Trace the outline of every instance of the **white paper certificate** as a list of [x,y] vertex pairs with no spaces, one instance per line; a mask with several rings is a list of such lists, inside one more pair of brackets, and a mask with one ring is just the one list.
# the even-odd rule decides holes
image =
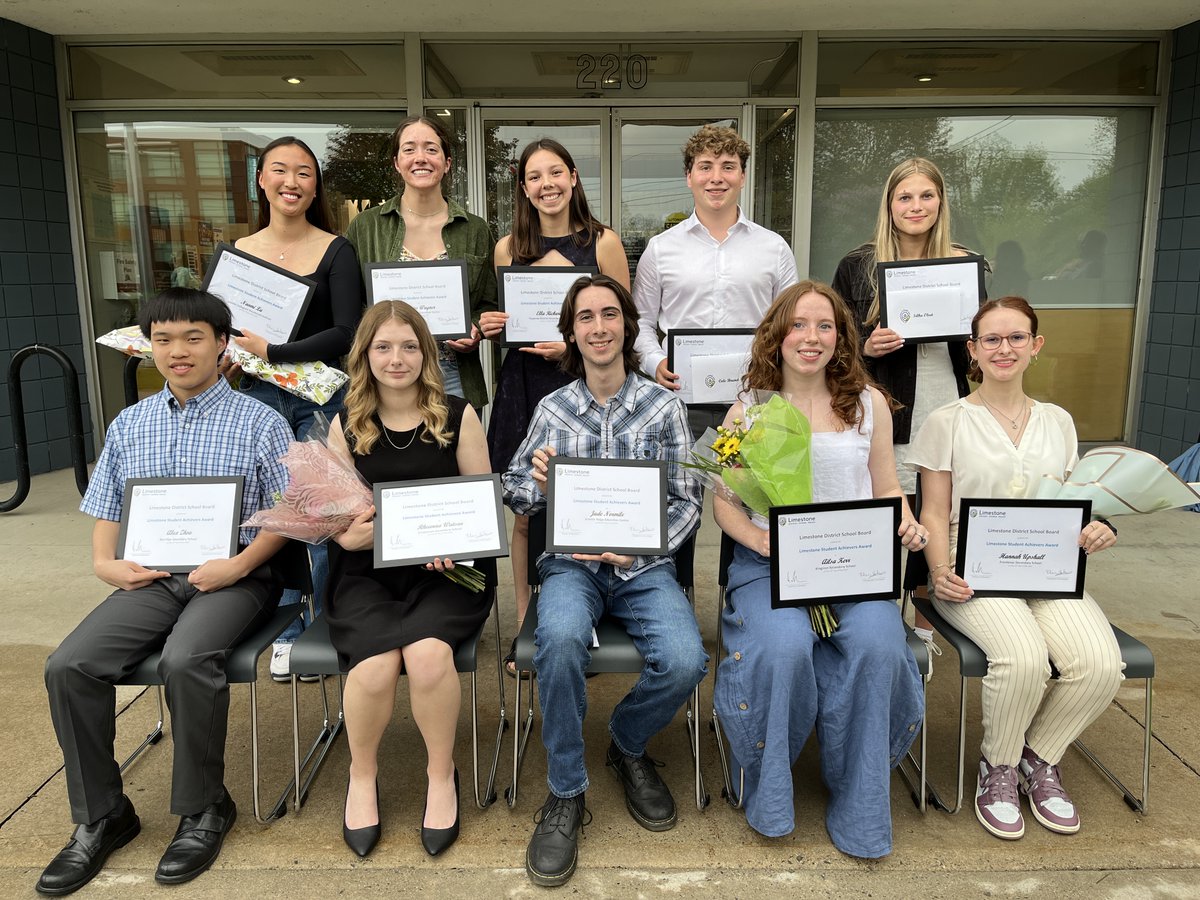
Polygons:
[[1077,598],[1082,596],[1087,555],[1078,544],[1080,532],[1090,519],[1091,502],[1084,500],[1010,500],[962,498],[960,508],[956,573],[965,580],[977,596],[1010,596],[1026,598]]
[[503,266],[498,268],[499,309],[508,314],[501,342],[503,346],[526,346],[541,342],[560,342],[564,339],[558,329],[558,323],[566,292],[581,277],[598,274],[597,267],[549,266]]
[[149,569],[178,573],[189,572],[208,560],[231,558],[238,550],[238,530],[241,519],[241,501],[244,479],[241,475],[224,478],[185,478],[127,479],[117,544],[117,557],[137,563]]
[[312,280],[294,274],[249,255],[227,244],[219,244],[201,287],[222,299],[230,308],[233,326],[240,331],[251,331],[263,337],[270,344],[282,344],[291,341],[296,333],[316,286]]
[[977,255],[942,259],[879,263],[877,272],[880,289],[880,313],[882,326],[896,331],[908,341],[917,342],[963,340],[969,338],[972,320],[984,295],[983,258]]
[[504,524],[499,474],[383,483],[374,485],[376,516],[374,534],[374,564],[376,568],[428,563],[436,557],[458,560],[504,556],[508,554],[507,534]]
[[754,328],[738,329],[670,329],[667,334],[668,369],[680,376],[680,397],[686,404],[731,404],[736,400],[740,390],[742,376],[748,368]]
[[431,261],[370,263],[363,266],[369,306],[382,301],[399,300],[412,306],[423,316],[435,340],[467,338],[471,330],[470,305],[467,266],[464,260],[435,260]]
[[547,533],[546,549],[553,553],[601,553],[608,551],[620,554],[645,555],[665,555],[667,551],[667,463],[663,461],[645,461],[551,457],[548,476]]
[[902,514],[899,497],[877,500],[813,504],[771,508],[770,516],[772,608],[779,608],[897,598],[900,593],[900,542],[897,532]]

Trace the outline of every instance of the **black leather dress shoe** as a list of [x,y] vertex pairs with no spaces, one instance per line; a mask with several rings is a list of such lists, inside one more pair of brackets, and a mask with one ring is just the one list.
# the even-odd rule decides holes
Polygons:
[[426,852],[431,856],[435,856],[447,849],[457,840],[460,832],[460,814],[459,775],[456,767],[453,776],[456,799],[456,818],[450,827],[442,829],[427,828],[424,824],[424,811],[422,816],[421,837],[421,843]]
[[70,894],[84,886],[101,870],[110,854],[131,841],[140,832],[140,821],[129,798],[123,795],[116,808],[95,823],[77,826],[69,842],[46,867],[35,886],[38,893],[55,896]]
[[[374,850],[381,837],[381,811],[379,800],[378,780],[375,785],[377,812],[379,820],[376,824],[355,829],[351,829],[345,825],[345,811],[343,818],[343,838],[348,847],[354,851],[359,858],[365,858]],[[347,802],[349,793],[349,780],[347,790]]]
[[568,882],[576,869],[578,835],[582,827],[591,821],[582,794],[569,798],[560,798],[550,792],[544,805],[535,818],[537,826],[527,848],[526,862],[527,875],[533,883],[543,886],[557,886]]
[[664,831],[673,828],[677,819],[676,808],[670,791],[657,773],[658,764],[645,753],[640,757],[630,757],[622,753],[614,743],[610,743],[607,755],[607,766],[613,769],[622,784],[625,793],[627,809],[639,824],[650,831]]
[[166,884],[175,884],[190,881],[207,870],[218,857],[225,837],[232,827],[236,819],[236,805],[226,790],[220,800],[196,814],[181,817],[180,824],[174,837],[161,858],[155,873],[155,881]]

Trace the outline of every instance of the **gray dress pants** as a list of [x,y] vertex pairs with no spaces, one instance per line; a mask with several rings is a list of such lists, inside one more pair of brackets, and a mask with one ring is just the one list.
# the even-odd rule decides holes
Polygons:
[[228,652],[263,623],[279,601],[279,585],[269,566],[263,566],[235,584],[211,593],[200,592],[188,582],[186,574],[173,575],[134,591],[117,590],[93,610],[50,656],[44,669],[52,720],[63,753],[72,818],[77,824],[91,824],[115,808],[124,790],[114,752],[115,720],[115,683],[127,676],[152,652],[162,649],[159,673],[163,680],[174,746],[171,809],[174,815],[192,815],[220,799],[223,787],[229,692],[225,669]]

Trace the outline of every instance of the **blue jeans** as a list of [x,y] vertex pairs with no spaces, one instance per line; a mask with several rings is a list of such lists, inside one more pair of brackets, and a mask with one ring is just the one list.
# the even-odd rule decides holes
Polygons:
[[666,727],[706,673],[706,655],[692,608],[676,580],[675,566],[669,563],[649,569],[628,580],[619,579],[611,565],[601,564],[597,573],[570,559],[549,557],[538,564],[543,583],[537,602],[538,621],[534,665],[537,675],[550,790],[559,797],[572,797],[585,792],[589,783],[584,761],[583,723],[587,706],[585,671],[590,661],[591,630],[604,613],[621,622],[645,661],[640,678],[613,711],[608,727],[619,751],[633,757],[642,755],[650,738]]
[[[278,411],[287,421],[297,439],[302,441],[314,423],[316,414],[320,413],[330,420],[343,410],[346,387],[339,389],[328,402],[322,405],[295,395],[263,380],[244,374],[239,384],[239,390]],[[329,569],[327,548],[322,544],[309,545],[315,616],[320,614],[323,607],[323,595]],[[292,621],[276,640],[279,643],[292,643],[301,635],[306,624],[310,624],[307,615]],[[301,600],[300,592],[291,589],[284,591],[279,606],[299,604]]]
[[444,391],[449,395],[464,397],[460,371],[455,351],[450,351],[450,358],[439,358],[439,365],[442,375]]

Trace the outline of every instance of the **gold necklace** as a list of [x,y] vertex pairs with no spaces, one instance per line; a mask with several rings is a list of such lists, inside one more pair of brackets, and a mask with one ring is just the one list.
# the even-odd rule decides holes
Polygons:
[[389,430],[386,426],[382,426],[382,421],[381,424],[386,442],[396,450],[400,451],[408,449],[414,442],[424,423],[420,422],[414,429],[409,441],[403,446],[398,446],[390,439]]
[[403,206],[404,211],[418,217],[425,218],[430,218],[442,215],[448,213],[448,206],[434,212],[426,213],[419,212],[406,205]]
[[987,401],[981,392],[977,392],[980,400],[991,412],[1000,417],[1007,420],[1014,431],[1018,430],[1020,423],[1028,412],[1027,398],[1022,395],[1022,408],[1018,416],[1014,418],[999,410]]
[[308,237],[307,228],[304,233],[298,238],[279,252],[278,259],[283,262],[286,258],[286,253],[295,247],[299,243]]

